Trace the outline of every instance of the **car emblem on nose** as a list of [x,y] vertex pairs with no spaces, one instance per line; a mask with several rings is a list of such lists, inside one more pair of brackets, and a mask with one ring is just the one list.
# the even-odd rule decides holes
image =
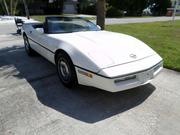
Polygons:
[[130,54],[129,56],[132,58],[136,59],[138,57],[134,54]]

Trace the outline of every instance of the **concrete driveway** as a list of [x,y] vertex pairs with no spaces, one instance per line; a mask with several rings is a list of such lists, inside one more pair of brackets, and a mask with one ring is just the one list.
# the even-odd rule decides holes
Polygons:
[[40,56],[32,57],[27,56],[24,50],[22,37],[14,34],[12,29],[12,34],[4,35],[0,35],[0,135],[121,135],[179,135],[180,131],[180,73],[165,69],[163,71],[151,84],[137,88],[121,92],[115,93],[106,92],[98,89],[80,86],[80,88],[72,89],[68,89],[62,86],[56,74],[55,66]]

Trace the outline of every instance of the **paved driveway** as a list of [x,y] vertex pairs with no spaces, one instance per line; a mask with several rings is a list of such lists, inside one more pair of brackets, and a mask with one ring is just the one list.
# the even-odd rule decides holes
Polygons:
[[114,93],[107,92],[93,88],[86,87],[82,87],[74,89],[68,89],[62,86],[58,79],[54,65],[53,65],[40,56],[34,57],[28,57],[24,51],[22,37],[15,35],[0,35],[0,116],[0,135],[121,135],[179,135],[180,131],[180,73],[165,69],[163,71],[151,84],[122,92]]

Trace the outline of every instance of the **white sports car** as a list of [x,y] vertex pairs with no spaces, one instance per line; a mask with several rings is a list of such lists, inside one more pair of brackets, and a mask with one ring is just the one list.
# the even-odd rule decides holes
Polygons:
[[78,85],[78,84],[95,87],[109,91],[116,92],[144,85],[150,82],[163,68],[163,62],[161,57],[154,51],[143,42],[133,37],[127,35],[101,30],[100,27],[89,21],[78,17],[46,17],[44,24],[38,23],[28,23],[23,25],[23,34],[25,49],[28,55],[31,56],[36,52],[40,54],[48,60],[56,65],[58,75],[61,81],[64,85],[68,87],[72,87]]

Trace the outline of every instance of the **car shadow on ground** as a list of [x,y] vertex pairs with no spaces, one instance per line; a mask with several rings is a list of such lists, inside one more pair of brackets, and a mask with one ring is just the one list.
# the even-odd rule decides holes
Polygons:
[[7,73],[12,75],[18,79],[26,79],[32,87],[36,93],[37,97],[40,102],[46,106],[64,114],[80,121],[88,123],[93,123],[101,121],[113,116],[129,110],[141,104],[153,93],[156,88],[151,84],[125,91],[114,93],[108,92],[94,88],[82,86],[72,89],[65,88],[60,82],[56,74],[55,66],[40,56],[32,57],[28,57],[24,50],[25,49],[15,46],[11,48],[5,48],[1,50],[3,53],[0,60],[0,66],[1,68],[9,66],[13,66],[18,71],[11,71],[13,72],[18,72],[15,74]]

